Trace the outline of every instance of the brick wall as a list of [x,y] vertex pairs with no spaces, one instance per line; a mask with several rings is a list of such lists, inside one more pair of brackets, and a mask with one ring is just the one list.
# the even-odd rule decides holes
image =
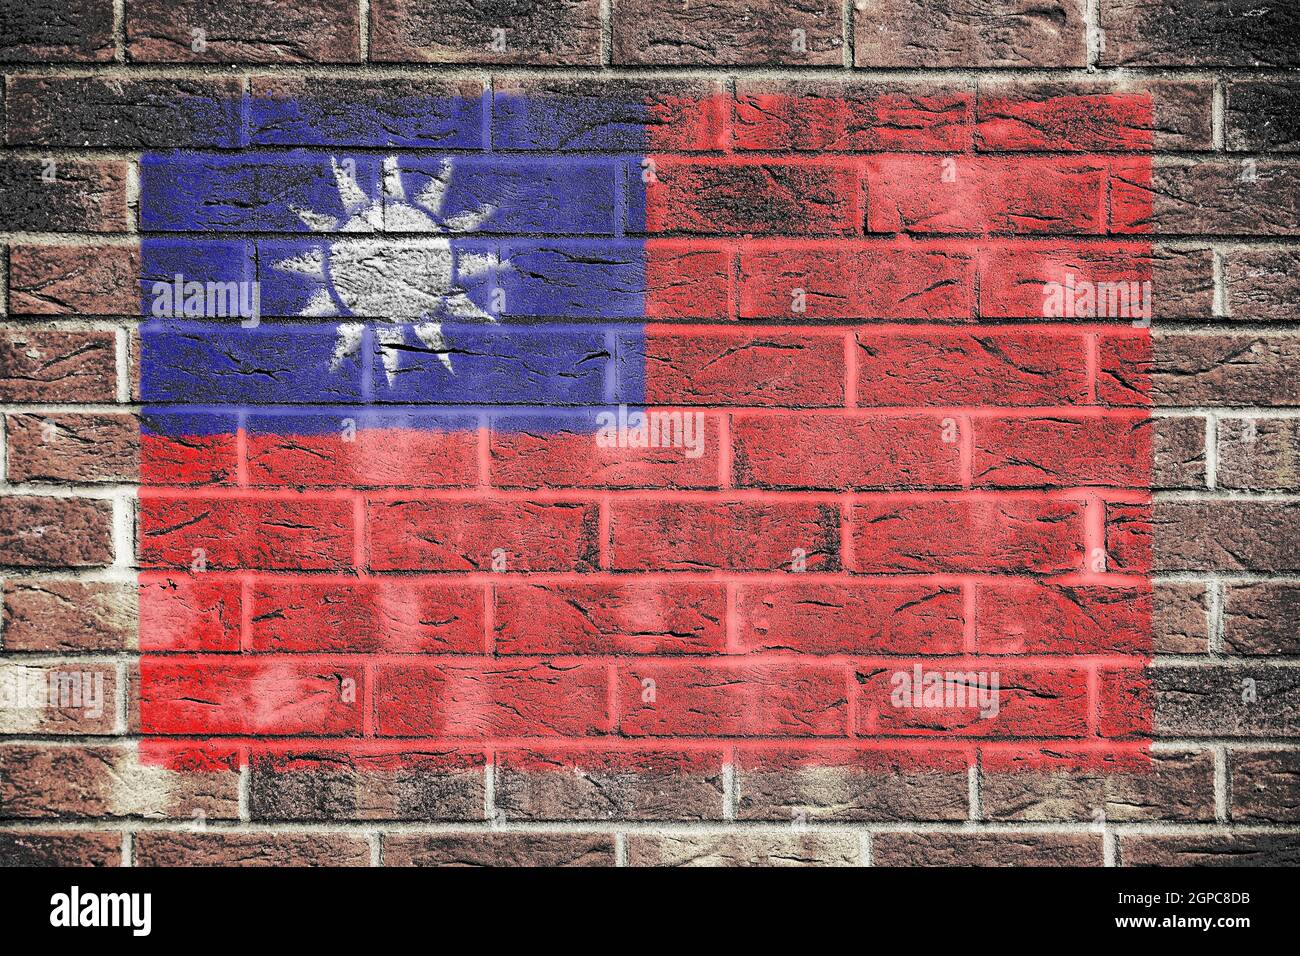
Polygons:
[[[1281,0],[1024,2],[551,0],[528,4],[232,0],[2,0],[0,49],[5,75],[0,190],[5,296],[0,355],[4,471],[0,512],[4,673],[91,675],[101,680],[104,706],[0,710],[0,861],[118,865],[192,863],[963,864],[1295,863],[1300,857],[1297,635],[1300,579],[1300,339],[1297,335],[1300,136],[1300,11]],[[422,146],[474,152],[509,137],[533,176],[562,151],[617,165],[625,133],[592,103],[630,98],[654,104],[656,177],[641,220],[619,225],[662,245],[639,293],[656,296],[646,402],[706,411],[704,455],[603,458],[557,434],[496,427],[422,438],[420,468],[380,443],[339,451],[245,429],[182,449],[142,434],[138,413],[151,388],[201,389],[181,363],[142,374],[138,285],[152,151],[295,148],[293,123],[258,127],[241,100],[300,96],[355,106],[307,118],[344,143],[409,120],[379,106],[397,95],[493,103],[491,117],[425,116]],[[975,742],[956,725],[917,739],[878,726],[879,655],[896,665],[973,651],[995,655],[1015,688],[998,727]],[[1154,323],[1033,321],[1026,286],[1062,248],[1102,276],[1109,260],[1142,261],[1156,287]],[[538,125],[506,120],[519,95],[556,95],[589,105]],[[963,191],[947,202],[913,186],[951,158]],[[481,544],[513,539],[526,564],[494,578]],[[487,695],[460,734],[441,707],[467,692]],[[790,543],[803,543],[809,578],[790,580]],[[361,708],[332,694],[340,678],[361,687]],[[1127,769],[1131,745],[1149,740],[1151,762]],[[807,309],[787,311],[794,280],[807,286]],[[645,680],[678,693],[645,707]],[[216,690],[220,699],[196,721],[193,700]],[[211,572],[185,573],[201,544]]]

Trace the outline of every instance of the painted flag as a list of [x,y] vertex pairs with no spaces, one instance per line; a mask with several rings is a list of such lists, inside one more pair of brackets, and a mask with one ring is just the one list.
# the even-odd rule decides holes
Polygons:
[[764,93],[632,97],[596,86],[350,100],[300,85],[238,101],[246,135],[207,151],[152,152],[141,157],[138,374],[143,450],[139,519],[141,650],[136,721],[150,759],[178,767],[250,761],[256,770],[450,776],[487,766],[526,775],[571,769],[692,781],[733,767],[753,777],[833,765],[864,773],[963,779],[976,763],[986,771],[1139,768],[1152,727],[1144,669],[1151,652],[1149,322],[1153,307],[1149,97],[1125,94],[975,101],[969,92],[879,91],[843,98],[776,87]]

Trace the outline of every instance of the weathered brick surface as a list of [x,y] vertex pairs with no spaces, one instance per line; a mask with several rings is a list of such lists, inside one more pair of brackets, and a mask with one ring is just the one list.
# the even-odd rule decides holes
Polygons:
[[1300,838],[1286,833],[1229,833],[1198,836],[1125,834],[1120,836],[1118,852],[1120,865],[1168,867],[1177,866],[1212,866],[1235,867],[1283,866],[1294,867],[1300,858]]
[[418,834],[389,835],[384,842],[384,864],[390,866],[611,866],[615,864],[614,842],[612,836],[603,834],[475,832],[471,834],[422,835]]
[[98,867],[121,866],[123,834],[111,832],[40,830],[24,829],[20,830],[0,830],[0,865],[19,867],[46,867],[59,866]]
[[860,845],[853,834],[738,834],[717,836],[675,835],[631,836],[628,841],[628,864],[634,866],[854,866],[860,863]]
[[1297,108],[1296,101],[1300,86],[1294,82],[1260,82],[1242,81],[1229,84],[1227,88],[1225,122],[1225,140],[1230,150],[1294,152],[1300,149],[1300,112]]
[[1099,866],[1102,859],[1101,834],[1065,833],[1061,834],[1000,832],[987,834],[967,833],[935,833],[913,834],[891,832],[879,834],[873,841],[872,864],[883,866]]
[[1107,66],[1182,66],[1203,67],[1294,66],[1300,63],[1300,16],[1293,5],[1281,0],[1267,0],[1261,4],[1247,0],[1227,0],[1211,4],[1177,4],[1159,0],[1101,0],[1100,15],[1106,38],[1100,61]]
[[134,843],[136,865],[150,867],[177,866],[250,866],[273,867],[298,866],[367,866],[371,859],[370,846],[364,838],[343,833],[265,832],[244,833],[210,830],[206,832],[155,831],[137,833]]
[[38,0],[31,3],[6,3],[0,13],[0,63],[79,62],[112,60],[114,53],[112,5],[92,0]]
[[999,0],[991,4],[928,3],[923,0],[886,0],[882,2],[854,2],[855,64],[860,67],[999,67],[1084,66],[1088,62],[1083,25],[1084,4],[1079,0],[1054,0],[1038,5],[1021,0]]
[[594,65],[600,62],[600,32],[599,9],[596,0],[547,0],[526,4],[503,4],[475,3],[450,6],[428,0],[375,0],[370,11],[371,60],[407,62],[573,65]]
[[234,0],[228,3],[211,0],[128,0],[125,12],[127,54],[136,62],[309,63],[342,63],[358,61],[360,49],[359,7],[345,0],[327,0],[309,7],[274,3],[269,0]]
[[[0,316],[0,681],[61,696],[0,711],[0,862],[27,865],[951,865],[1296,863],[1300,558],[1299,114],[1300,14],[1285,0],[799,0],[367,0],[108,0],[0,3]],[[206,271],[260,281],[264,322],[242,330],[228,316],[145,322],[153,282]],[[379,341],[377,324],[351,353],[336,311],[365,319],[447,318],[432,283],[444,268],[496,322]],[[588,412],[624,404],[699,419],[698,448],[593,442]],[[915,668],[1001,676],[998,711],[899,704],[891,692]]]
[[3,588],[3,647],[6,652],[23,651],[47,652],[110,651],[133,647],[138,633],[138,601],[135,586],[125,584],[42,578],[6,581]]
[[85,161],[60,159],[36,160],[1,156],[0,161],[0,212],[10,230],[38,232],[123,232],[128,224],[126,163],[114,160]]

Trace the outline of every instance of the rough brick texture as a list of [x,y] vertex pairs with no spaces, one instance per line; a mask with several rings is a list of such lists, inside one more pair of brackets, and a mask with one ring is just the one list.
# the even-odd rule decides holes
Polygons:
[[[0,5],[0,864],[43,866],[1295,865],[1300,858],[1300,277],[1300,7],[1288,0],[535,0],[3,0]],[[159,289],[178,275],[258,283],[259,316],[159,311]],[[595,414],[622,406],[659,413],[678,443],[595,442]],[[897,702],[898,679],[930,671],[963,692],[996,671],[996,710],[982,713],[976,699]]]

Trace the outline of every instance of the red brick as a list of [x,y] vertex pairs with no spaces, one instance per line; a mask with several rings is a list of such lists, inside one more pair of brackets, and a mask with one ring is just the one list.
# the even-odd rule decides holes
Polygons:
[[1153,605],[1151,588],[1092,585],[1065,586],[1021,581],[983,584],[976,587],[975,630],[977,645],[982,654],[1119,654],[1148,655],[1152,653]]
[[803,654],[944,654],[961,652],[963,644],[963,603],[960,588],[922,584],[826,583],[794,583],[786,584],[744,584],[737,588],[735,609],[736,639],[740,649],[751,652],[786,651]]
[[139,667],[139,731],[146,734],[295,736],[302,735],[355,735],[361,732],[364,694],[362,665],[334,661],[302,662],[281,658],[255,660],[198,656],[185,658],[142,658]]
[[944,425],[940,417],[922,416],[899,417],[805,413],[750,415],[737,414],[732,421],[734,480],[737,487],[800,489],[928,488],[961,486],[959,442],[943,442]]
[[1015,498],[900,501],[868,501],[856,505],[851,512],[853,558],[848,565],[855,571],[882,573],[911,572],[937,573],[954,572],[1064,573],[1084,570],[1084,527],[1082,507],[1078,502]]
[[562,571],[589,570],[597,564],[597,511],[593,505],[566,503],[544,503],[499,499],[439,501],[373,500],[367,506],[368,543],[371,567],[376,570],[484,570],[493,568],[494,559],[503,562],[502,571]]
[[703,570],[762,571],[790,570],[792,563],[802,560],[808,570],[835,570],[839,565],[838,509],[833,505],[798,502],[657,501],[619,500],[611,504],[611,565],[617,571],[652,570],[696,571]]
[[1105,160],[1026,157],[946,157],[892,156],[866,159],[867,231],[877,233],[956,233],[1097,234],[1105,232],[1108,165]]
[[644,340],[646,368],[645,401],[658,406],[675,404],[834,407],[844,404],[844,347],[842,337],[775,330],[697,330],[683,333],[671,327],[651,326]]
[[283,580],[265,577],[253,583],[249,641],[252,650],[288,652],[479,653],[484,645],[484,597],[479,588],[455,583],[442,584],[400,578],[354,581]]
[[411,661],[375,666],[375,732],[381,736],[434,736],[482,741],[491,737],[584,736],[606,732],[608,721],[608,677],[606,667],[598,663],[516,662],[488,661],[484,662],[430,663]]
[[995,400],[1000,406],[1085,404],[1088,396],[1084,337],[1068,332],[1025,330],[880,332],[866,327],[857,333],[858,386],[857,403],[864,406],[983,405]]
[[388,429],[361,427],[346,432],[342,429],[316,434],[286,434],[269,431],[275,426],[265,418],[247,438],[249,483],[255,486],[336,487],[414,486],[419,487],[464,487],[478,484],[477,435],[472,431],[441,431],[419,428],[402,428],[399,439]]
[[[945,659],[922,661],[901,660],[860,665],[855,676],[858,695],[856,732],[860,735],[892,734],[943,737],[1080,737],[1087,731],[1089,702],[1086,672],[1073,668],[1029,669],[1013,661],[990,659]],[[893,696],[907,686],[919,696],[921,689],[915,686],[915,667],[918,663],[926,674],[936,672],[943,675],[943,688],[957,702],[957,691],[968,694],[966,706],[914,706],[905,695]],[[970,674],[976,674],[990,690],[993,673],[998,673],[997,712],[983,717]],[[909,683],[905,685],[895,675],[906,675]]]
[[144,573],[139,576],[139,610],[140,650],[145,651],[238,651],[241,647],[241,623],[243,612],[243,601],[240,581],[211,574],[176,574]]
[[[717,417],[690,409],[653,409],[630,409],[627,428],[654,427],[659,447],[619,447],[609,441],[595,410],[591,419],[582,418],[582,429],[553,431],[554,421],[539,427],[513,426],[507,418],[491,435],[491,479],[494,486],[512,488],[715,488],[719,486],[720,427]],[[641,421],[634,417],[638,415],[649,416]],[[687,436],[693,447],[686,447]]]
[[721,586],[712,584],[633,582],[624,583],[496,585],[494,615],[497,654],[677,654],[718,653],[725,649],[725,597]]
[[1152,478],[1152,419],[1144,413],[1119,417],[979,418],[974,421],[972,480],[975,487],[1006,488],[1101,486],[1149,489]]
[[[647,233],[850,235],[858,230],[859,193],[857,171],[852,163],[830,159],[796,161],[695,159],[660,156],[654,158],[653,177],[645,188],[644,228]],[[640,224],[634,221],[628,225],[636,231]]]
[[731,662],[724,664],[700,664],[650,662],[625,664],[621,667],[619,682],[620,731],[627,736],[844,736],[848,713],[844,672],[839,666],[798,663],[766,664]]
[[972,143],[973,92],[948,86],[891,83],[815,83],[800,81],[739,81],[736,88],[736,147],[741,150],[848,151],[966,151]]
[[224,569],[328,570],[350,567],[353,559],[353,507],[351,501],[294,496],[282,498],[243,498],[194,495],[179,497],[155,495],[142,491],[139,502],[140,527],[139,558],[142,567],[179,568],[192,567],[197,560],[207,564],[195,570]]

